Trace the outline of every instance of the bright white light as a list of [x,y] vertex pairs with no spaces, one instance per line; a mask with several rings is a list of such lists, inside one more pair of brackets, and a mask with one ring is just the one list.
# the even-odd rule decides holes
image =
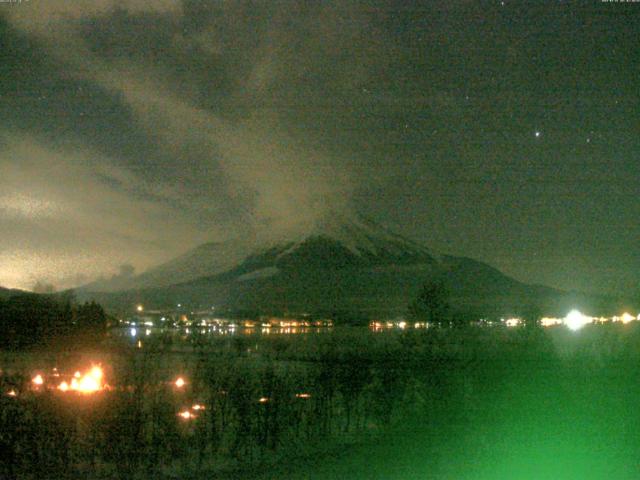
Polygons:
[[137,331],[136,328],[132,327],[130,330],[130,334],[133,338],[134,337],[137,335]]
[[578,330],[591,321],[590,317],[583,315],[580,311],[576,310],[572,310],[565,318],[564,324],[570,329],[574,331]]
[[36,385],[42,385],[44,382],[43,377],[39,374],[32,379],[32,382]]
[[563,323],[562,319],[551,317],[545,317],[541,318],[540,323],[543,327],[549,327],[561,324]]
[[620,320],[625,324],[635,320],[635,317],[628,313],[629,312],[624,312],[620,319]]
[[177,388],[182,388],[185,384],[186,383],[184,379],[181,377],[179,377],[174,383]]
[[507,327],[516,327],[520,325],[521,324],[521,320],[518,318],[510,318],[504,321]]

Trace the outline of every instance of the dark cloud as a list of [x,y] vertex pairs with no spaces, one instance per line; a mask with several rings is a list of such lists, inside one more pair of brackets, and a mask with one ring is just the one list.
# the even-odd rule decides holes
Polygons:
[[[113,266],[131,260],[140,270],[206,239],[245,234],[271,235],[301,230],[327,209],[355,208],[439,250],[472,256],[494,264],[521,279],[568,288],[635,289],[640,259],[632,254],[638,234],[634,181],[640,176],[639,142],[633,126],[638,121],[637,25],[629,21],[630,5],[544,3],[501,6],[501,2],[211,2],[199,0],[148,2],[132,1],[32,2],[1,6],[0,34],[2,38],[0,140],[6,146],[0,167],[13,173],[0,198],[0,224],[11,227],[9,246],[0,254],[11,261],[11,272],[0,283],[24,286],[36,263],[51,272],[85,268],[97,250],[101,259],[90,266],[90,276],[115,274]],[[47,165],[59,165],[53,176],[63,187],[48,187]],[[15,168],[16,159],[28,166]]]

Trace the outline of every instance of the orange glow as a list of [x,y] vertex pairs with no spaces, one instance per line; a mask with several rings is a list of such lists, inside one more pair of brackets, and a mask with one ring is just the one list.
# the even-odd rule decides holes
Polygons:
[[101,390],[102,386],[101,381],[103,377],[103,372],[101,368],[95,365],[90,371],[79,379],[77,389],[81,393],[93,393],[99,390]]
[[43,384],[44,382],[43,377],[39,374],[32,379],[33,384],[38,386]]
[[192,409],[196,411],[203,410],[205,409],[205,407],[204,405],[196,404],[194,405],[193,405]]
[[76,371],[70,383],[63,381],[58,385],[57,389],[63,392],[75,391],[84,394],[90,394],[107,388],[103,383],[104,373],[102,368],[98,366],[94,366],[83,376],[80,371]]
[[80,383],[79,381],[78,391],[82,393],[92,393],[100,390],[100,384],[96,379],[89,375],[85,375],[85,376],[81,378]]
[[186,420],[192,419],[195,418],[195,415],[190,412],[191,411],[185,410],[183,411],[178,413],[179,416]]
[[7,393],[8,396],[15,397],[17,396],[17,392],[13,389],[8,392]]
[[97,366],[94,366],[91,370],[89,374],[91,377],[97,380],[101,380],[103,376],[103,372],[101,368]]
[[307,393],[297,393],[296,396],[296,398],[300,398],[305,399],[311,398],[311,394]]
[[265,397],[261,397],[259,400],[260,403],[267,403],[269,400],[269,398]]
[[178,388],[182,388],[186,384],[185,380],[181,377],[180,377],[175,381],[174,385]]

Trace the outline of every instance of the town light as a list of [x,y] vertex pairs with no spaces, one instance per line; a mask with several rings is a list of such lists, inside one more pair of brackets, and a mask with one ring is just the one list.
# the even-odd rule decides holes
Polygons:
[[522,322],[521,319],[517,318],[510,318],[505,320],[505,323],[507,327],[515,327],[519,326]]
[[591,321],[590,317],[583,315],[580,311],[576,310],[571,310],[567,315],[564,322],[567,327],[572,330],[576,331],[580,329],[585,325]]
[[551,317],[544,317],[540,319],[540,325],[544,327],[549,327],[561,324],[563,323],[562,319]]
[[624,312],[620,318],[620,319],[623,324],[626,324],[632,321],[636,320],[636,318],[627,312]]
[[185,380],[181,377],[178,377],[174,383],[174,385],[178,388],[182,388],[186,384]]

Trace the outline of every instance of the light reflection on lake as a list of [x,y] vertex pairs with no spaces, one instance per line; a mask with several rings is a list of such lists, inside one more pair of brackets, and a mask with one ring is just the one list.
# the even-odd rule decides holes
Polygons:
[[200,335],[207,336],[230,336],[243,335],[247,336],[258,335],[286,335],[309,334],[321,334],[331,332],[333,327],[329,326],[325,327],[272,327],[268,328],[262,327],[256,328],[225,326],[215,327],[184,327],[180,328],[150,327],[145,328],[123,327],[114,328],[111,332],[115,337],[128,337],[138,339],[151,336],[168,335],[173,337],[186,339]]

